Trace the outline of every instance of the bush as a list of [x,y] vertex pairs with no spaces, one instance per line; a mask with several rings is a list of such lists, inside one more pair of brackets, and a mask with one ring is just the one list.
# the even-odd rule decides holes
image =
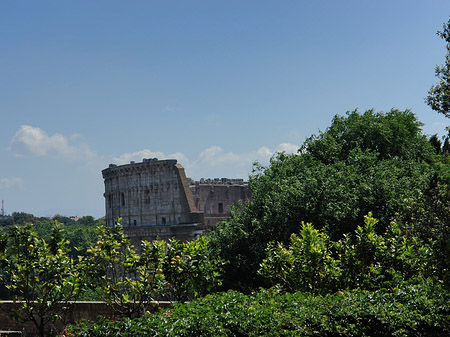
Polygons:
[[67,329],[75,336],[93,337],[124,336],[301,336],[448,336],[450,332],[450,310],[447,304],[450,299],[450,295],[439,287],[425,284],[420,286],[404,286],[390,290],[382,289],[374,292],[357,290],[319,296],[300,292],[280,294],[273,289],[247,295],[234,291],[210,295],[187,304],[176,304],[171,308],[137,319],[124,319],[114,322],[109,322],[103,319],[96,323],[82,322]]
[[266,250],[268,256],[262,261],[259,273],[272,285],[279,285],[284,289],[288,291],[303,291],[317,293],[321,293],[333,291],[337,284],[337,280],[341,274],[339,266],[339,261],[332,257],[331,244],[326,235],[313,228],[312,224],[302,223],[300,234],[292,234],[289,247],[281,243],[270,242]]
[[206,295],[217,289],[221,284],[221,268],[224,262],[220,259],[214,259],[208,255],[208,247],[209,241],[203,236],[195,240],[184,243],[179,242],[175,240],[169,240],[166,245],[166,251],[164,257],[164,262],[162,268],[165,279],[167,282],[166,287],[163,292],[164,297],[173,301],[185,301]]
[[406,236],[401,230],[397,223],[392,222],[383,235],[376,233],[375,228],[378,221],[370,213],[366,216],[362,226],[358,226],[354,233],[348,235],[336,242],[330,241],[325,233],[319,231],[310,224],[303,223],[299,235],[292,233],[289,245],[271,242],[266,249],[267,256],[262,262],[258,272],[266,279],[270,286],[276,285],[287,291],[310,291],[314,293],[329,293],[341,289],[348,289],[359,288],[369,290],[375,290],[385,287],[393,288],[404,282],[420,283],[429,278],[436,279],[438,274],[435,268],[432,248],[432,244],[425,243],[415,237]]

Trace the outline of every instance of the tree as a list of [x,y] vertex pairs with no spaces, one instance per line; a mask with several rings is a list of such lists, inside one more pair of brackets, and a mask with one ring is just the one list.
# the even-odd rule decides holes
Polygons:
[[437,153],[444,154],[449,154],[450,152],[450,127],[446,127],[447,134],[443,136],[439,140],[438,134],[432,135],[429,139],[430,144],[435,148]]
[[279,285],[285,290],[292,292],[299,290],[307,292],[318,293],[328,292],[335,290],[336,280],[339,275],[339,270],[338,261],[331,255],[331,247],[326,234],[318,231],[310,224],[302,222],[301,229],[299,235],[293,233],[290,238],[290,244],[288,247],[282,243],[269,242],[266,250],[267,256],[262,262],[258,273],[270,282],[271,285]]
[[229,262],[225,266],[224,286],[246,290],[264,285],[264,281],[255,272],[264,258],[266,246],[269,240],[287,244],[292,233],[299,233],[299,224],[303,221],[313,224],[316,229],[325,231],[332,241],[340,240],[344,234],[354,232],[370,211],[379,221],[376,225],[376,233],[383,233],[393,219],[422,232],[424,237],[437,237],[448,227],[450,199],[443,191],[450,185],[450,164],[448,156],[439,155],[421,130],[421,124],[411,111],[392,110],[387,113],[378,113],[370,109],[364,113],[348,112],[346,116],[335,116],[330,127],[320,134],[312,136],[305,141],[299,153],[291,155],[280,153],[273,157],[267,167],[256,165],[249,181],[253,196],[252,202],[246,205],[242,212],[234,212],[230,219],[220,224],[211,239],[212,247],[216,254]]
[[143,242],[139,256],[119,223],[114,228],[108,227],[99,227],[99,240],[96,245],[88,249],[88,263],[92,272],[90,276],[93,286],[97,287],[102,298],[117,312],[130,318],[144,314],[147,309],[151,308],[154,302],[153,296],[159,292],[166,284],[162,270],[165,245],[164,241]]
[[34,221],[36,218],[31,214],[30,214],[23,212],[14,212],[12,213],[12,217],[14,220],[14,224],[21,225],[22,225],[34,222]]
[[21,303],[17,310],[10,312],[14,317],[24,322],[32,321],[39,332],[39,336],[51,335],[48,324],[59,319],[70,309],[70,301],[75,301],[83,288],[84,272],[82,263],[76,263],[68,254],[68,242],[62,237],[62,229],[59,225],[54,226],[49,242],[39,238],[30,225],[18,226],[14,225],[2,232],[0,238],[0,267],[2,280],[11,294],[13,300]]
[[95,223],[96,222],[93,216],[83,216],[77,221],[80,225],[81,224],[88,226],[93,226]]
[[65,228],[66,237],[69,242],[70,252],[71,256],[75,258],[79,256],[87,256],[87,248],[94,246],[98,239],[96,230],[96,226],[92,225],[87,225],[79,224],[77,221],[75,224],[67,226]]
[[164,259],[163,270],[164,276],[168,283],[164,291],[164,296],[171,300],[182,301],[188,301],[205,295],[214,291],[221,283],[221,276],[223,261],[219,259],[209,256],[208,251],[209,240],[202,236],[196,240],[184,243],[174,240],[169,240],[166,245],[166,254]]
[[[88,248],[93,246],[98,240],[96,229],[97,225],[101,225],[101,222],[91,222],[93,218],[89,216],[83,217],[77,222],[73,221],[63,225],[65,238],[68,240],[69,255],[76,260],[78,256],[86,256]],[[33,224],[33,229],[38,235],[38,237],[47,241],[49,240],[54,224],[53,220],[43,219],[37,219]],[[85,219],[84,222],[80,223],[81,219]]]
[[445,61],[444,65],[439,66],[438,64],[435,68],[435,74],[439,81],[438,83],[432,86],[428,92],[428,95],[426,99],[426,103],[434,110],[445,115],[446,117],[450,117],[450,19],[448,22],[443,24],[443,30],[437,32],[437,35],[446,41],[446,50]]
[[337,290],[355,289],[378,290],[382,288],[394,288],[406,283],[425,283],[425,279],[435,277],[435,271],[433,262],[431,245],[423,242],[415,237],[408,236],[400,230],[400,226],[393,221],[384,234],[377,234],[375,228],[378,221],[369,213],[365,218],[364,223],[352,233],[335,242],[328,240],[327,235],[313,228],[311,224],[302,223],[300,234],[292,234],[288,245],[281,243],[270,242],[266,248],[267,256],[263,261],[259,273],[272,284],[289,291],[301,291],[315,293],[333,293]]
[[71,225],[75,223],[75,220],[72,219],[66,216],[61,215],[59,214],[55,214],[52,218],[52,220],[57,221],[65,225]]
[[156,240],[151,242],[143,241],[139,249],[139,255],[121,227],[118,223],[114,228],[106,227],[99,227],[99,242],[88,250],[90,270],[93,270],[92,283],[100,292],[103,299],[113,307],[116,311],[129,317],[141,315],[153,306],[156,298],[165,298],[178,301],[190,300],[196,297],[205,295],[213,290],[220,282],[222,260],[208,257],[208,241],[203,237],[191,242],[183,243],[173,240],[166,242],[162,240]]

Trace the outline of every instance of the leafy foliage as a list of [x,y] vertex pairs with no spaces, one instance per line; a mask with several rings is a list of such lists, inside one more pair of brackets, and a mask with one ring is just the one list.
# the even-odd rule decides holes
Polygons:
[[32,321],[38,330],[40,336],[44,336],[51,321],[57,320],[70,309],[70,301],[76,300],[84,285],[84,271],[82,263],[76,263],[68,254],[68,242],[63,237],[62,229],[59,225],[54,226],[49,242],[39,238],[30,225],[18,226],[14,225],[2,232],[0,239],[0,264],[2,280],[11,293],[13,300],[18,301],[23,301],[18,310],[11,313],[16,318],[22,321]]
[[92,285],[96,287],[100,293],[101,298],[111,305],[120,313],[130,317],[143,314],[154,302],[153,296],[166,284],[162,272],[165,245],[163,241],[143,242],[141,255],[137,254],[129,239],[123,232],[122,227],[118,225],[114,228],[99,227],[99,240],[97,244],[88,250],[88,263],[92,272],[91,277]]
[[366,216],[363,226],[358,226],[353,235],[346,235],[340,240],[336,242],[329,241],[326,235],[313,228],[311,224],[303,224],[299,235],[292,233],[289,246],[279,243],[269,242],[267,249],[267,257],[262,261],[259,273],[272,285],[288,291],[306,291],[314,293],[327,293],[339,290],[359,288],[369,290],[376,290],[382,288],[394,288],[406,282],[415,283],[423,283],[427,278],[434,279],[436,274],[434,270],[432,244],[425,243],[414,237],[407,237],[400,229],[398,223],[392,222],[384,235],[377,234],[375,228],[377,221],[370,214]]
[[359,287],[364,289],[373,290],[384,288],[393,288],[405,282],[409,282],[415,284],[425,282],[426,279],[435,279],[436,275],[433,263],[433,257],[432,242],[424,242],[416,237],[408,235],[402,231],[400,226],[395,222],[391,222],[383,236],[376,233],[375,228],[378,221],[369,214],[366,218],[363,226],[358,226],[353,236],[347,235],[337,243],[341,273],[339,285],[339,289],[349,289]]
[[428,92],[428,95],[426,99],[426,103],[434,110],[445,115],[446,117],[450,117],[450,19],[448,22],[443,24],[443,30],[437,32],[438,36],[439,36],[446,41],[446,48],[445,63],[441,66],[437,65],[435,69],[435,74],[439,81],[438,83],[432,86]]
[[[256,163],[250,181],[254,201],[234,211],[230,219],[222,223],[211,237],[185,243],[174,241],[142,242],[141,246],[133,247],[119,225],[114,228],[99,227],[98,237],[91,234],[96,221],[91,217],[83,217],[78,224],[68,218],[57,216],[66,226],[73,247],[80,245],[79,238],[91,245],[70,250],[68,240],[62,238],[60,228],[51,237],[47,234],[50,223],[41,221],[34,227],[40,234],[33,233],[30,226],[12,226],[0,236],[2,277],[11,294],[19,298],[33,298],[21,309],[22,318],[35,319],[42,314],[44,325],[65,310],[68,298],[81,291],[85,270],[89,270],[91,289],[127,318],[115,322],[81,323],[69,330],[80,336],[139,336],[156,335],[179,336],[255,336],[259,335],[346,336],[364,335],[389,336],[447,336],[450,332],[449,292],[440,287],[450,285],[450,164],[448,136],[441,141],[436,137],[427,138],[420,129],[421,124],[411,112],[394,110],[381,114],[370,110],[361,115],[357,110],[335,118],[327,130],[307,139],[297,155],[277,154],[266,168]],[[234,291],[207,296],[221,284],[222,268],[226,268],[225,287],[251,291],[260,286],[275,287],[248,296]],[[192,303],[175,304],[173,308],[153,315],[146,313],[156,297]],[[26,222],[30,215],[18,213],[8,221]],[[60,295],[58,312],[50,303]],[[78,265],[73,259],[80,255]],[[39,309],[39,315],[30,313]]]
[[138,252],[124,233],[121,225],[117,224],[114,228],[99,227],[99,240],[96,245],[89,249],[89,269],[93,271],[91,275],[92,285],[98,291],[101,298],[111,305],[121,314],[131,317],[141,315],[156,304],[155,298],[164,298],[181,301],[188,300],[207,294],[220,284],[221,268],[222,262],[217,259],[213,259],[208,256],[208,241],[202,237],[194,241],[183,243],[173,240],[168,242],[156,240],[152,242],[143,241]]
[[[70,308],[70,302],[79,298],[88,299],[105,300],[120,314],[130,317],[139,316],[158,305],[154,298],[167,298],[181,301],[205,295],[220,284],[221,268],[222,262],[208,257],[208,242],[204,237],[188,243],[156,241],[151,242],[143,241],[138,252],[132,245],[119,224],[114,228],[99,227],[95,244],[86,251],[87,256],[78,256],[76,260],[72,258],[67,233],[63,233],[63,228],[76,228],[77,224],[62,226],[40,221],[38,226],[31,225],[13,226],[4,229],[0,236],[0,276],[3,284],[9,292],[9,297],[24,302],[18,311],[10,313],[23,321],[33,321],[42,336],[49,333],[48,329],[50,321],[59,320]],[[43,235],[50,230],[52,235]],[[36,228],[43,233],[38,235]]]
[[[64,235],[68,242],[69,253],[73,259],[77,259],[78,256],[87,256],[87,249],[92,246],[97,242],[98,237],[95,229],[103,223],[100,221],[95,221],[92,223],[88,222],[86,223],[81,221],[84,217],[76,222],[72,220],[67,224],[61,224],[64,229]],[[45,240],[49,240],[54,220],[37,219],[33,224],[33,230],[37,232],[38,237]]]
[[381,114],[370,110],[362,114],[357,111],[348,112],[346,116],[335,116],[330,127],[326,131],[307,139],[298,154],[289,155],[281,153],[272,158],[269,167],[256,165],[249,182],[254,200],[245,206],[242,212],[235,212],[230,219],[220,224],[212,237],[212,247],[216,254],[230,262],[225,267],[224,286],[239,289],[251,289],[265,284],[256,272],[265,256],[265,249],[269,241],[287,243],[292,233],[298,233],[300,221],[311,223],[319,230],[324,230],[335,242],[346,234],[354,232],[370,211],[379,221],[375,226],[376,233],[383,233],[393,219],[408,227],[423,240],[441,238],[450,224],[449,211],[450,162],[448,156],[438,154],[421,130],[421,124],[412,112],[395,110]]
[[208,241],[205,237],[201,237],[196,240],[184,243],[181,243],[175,240],[171,240],[167,243],[166,250],[166,254],[164,258],[163,271],[165,279],[167,282],[164,292],[164,296],[171,300],[182,301],[191,300],[198,297],[203,296],[217,289],[221,284],[221,269],[223,262],[208,255]]
[[280,294],[272,290],[266,290],[246,296],[235,291],[210,295],[186,304],[175,304],[172,308],[138,319],[124,319],[114,322],[101,321],[97,323],[82,322],[67,329],[75,336],[85,337],[112,336],[289,336],[448,336],[450,323],[449,294],[443,291],[440,287],[424,284],[420,286],[404,286],[390,290],[383,289],[373,292],[357,290],[319,296],[301,292]]
[[311,224],[303,222],[299,236],[294,233],[291,235],[289,249],[282,243],[269,242],[267,249],[267,257],[262,261],[259,273],[265,277],[272,284],[281,286],[288,291],[303,291],[315,293],[331,292],[335,288],[340,272],[338,261],[332,257],[331,247],[326,235],[313,228]]
[[429,139],[430,144],[433,146],[438,154],[443,154],[448,155],[450,152],[450,127],[446,127],[447,134],[443,136],[442,136],[440,140],[438,134],[432,135]]

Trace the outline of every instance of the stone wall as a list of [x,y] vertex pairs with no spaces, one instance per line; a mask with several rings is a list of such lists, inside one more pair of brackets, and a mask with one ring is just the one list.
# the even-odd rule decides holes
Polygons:
[[[201,235],[206,233],[205,228],[199,223],[197,224],[162,225],[156,226],[132,226],[124,227],[124,231],[129,238],[132,244],[140,251],[141,242],[145,240],[149,241],[158,240],[156,239],[168,241],[170,239],[175,238],[180,241],[185,242],[194,240]],[[199,216],[204,215],[200,213]]]
[[231,208],[233,206],[238,206],[239,202],[241,202],[242,206],[250,200],[251,200],[251,192],[246,183],[240,179],[223,179],[208,180],[204,179],[198,182],[192,182],[190,187],[194,198],[195,205],[204,215],[204,223],[207,231],[213,230],[217,224],[219,222],[229,217]]
[[[122,317],[117,315],[107,303],[103,302],[73,302],[71,312],[61,321],[57,321],[50,326],[51,331],[58,333],[62,332],[67,324],[74,323],[83,319],[91,320],[95,320],[99,315],[113,320]],[[0,301],[0,330],[7,331],[22,331],[24,336],[37,336],[37,330],[32,322],[23,323],[12,319],[8,313],[11,309],[18,308],[21,303],[15,303],[12,301]],[[170,307],[171,303],[161,301],[159,307],[164,308]]]
[[112,164],[106,169],[102,171],[105,185],[105,198],[106,222],[108,226],[113,226],[119,217],[123,226],[166,225],[176,225],[186,223],[194,223],[198,218],[196,209],[187,182],[183,167],[174,160],[145,159],[140,163],[133,163],[119,166]]
[[[64,329],[67,323],[73,323],[83,319],[94,319],[100,315],[108,318],[115,319],[120,318],[114,314],[114,313],[110,306],[103,302],[77,302],[73,304],[73,309],[63,320],[52,323],[49,326],[50,331],[57,333],[61,333]],[[15,303],[12,301],[2,301],[0,304],[0,318],[1,330],[23,331],[23,336],[36,336],[38,332],[35,326],[31,321],[24,323],[20,321],[13,320],[8,312],[13,309],[17,309],[22,303]]]
[[111,163],[107,169],[102,171],[105,185],[105,198],[106,220],[107,226],[114,226],[118,218],[122,218],[121,222],[125,232],[130,238],[135,246],[139,247],[142,240],[153,240],[157,238],[167,240],[174,237],[179,240],[186,241],[192,240],[203,233],[207,233],[214,229],[218,222],[230,216],[230,207],[240,201],[244,204],[251,199],[251,193],[246,182],[242,179],[202,179],[197,182],[187,178],[183,167],[174,160],[159,160],[155,158],[118,166]]

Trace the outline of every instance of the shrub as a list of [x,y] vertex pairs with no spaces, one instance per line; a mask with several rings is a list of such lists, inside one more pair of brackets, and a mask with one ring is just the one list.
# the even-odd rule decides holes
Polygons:
[[436,273],[433,256],[432,244],[425,243],[415,237],[411,237],[402,232],[399,225],[393,221],[389,226],[384,235],[377,234],[375,229],[378,221],[369,213],[365,218],[362,226],[358,226],[353,234],[346,235],[340,240],[336,242],[330,241],[325,233],[313,228],[311,224],[302,224],[300,234],[292,234],[289,246],[282,243],[269,243],[266,250],[267,256],[261,264],[259,272],[271,286],[276,285],[287,291],[310,291],[314,293],[328,293],[340,289],[348,289],[359,288],[369,290],[375,290],[385,287],[393,288],[404,282],[420,283],[429,278],[436,278]]
[[447,336],[450,332],[450,309],[447,304],[450,299],[450,295],[438,286],[425,284],[420,286],[404,286],[390,290],[383,289],[373,292],[361,290],[355,290],[321,296],[317,296],[301,292],[280,294],[273,289],[247,295],[234,291],[210,295],[192,302],[183,304],[176,304],[171,308],[137,319],[124,319],[114,322],[103,320],[94,323],[85,321],[67,329],[75,336],[93,337],[124,336],[301,336]]
[[173,240],[168,241],[166,245],[166,251],[162,268],[163,273],[166,281],[166,287],[163,291],[163,296],[171,300],[180,301],[190,300],[210,293],[221,285],[221,268],[223,264],[222,260],[209,256],[208,246],[209,242],[206,238],[202,236],[196,240],[184,243]]
[[330,292],[335,288],[340,272],[337,260],[331,256],[330,245],[327,235],[315,229],[310,223],[302,223],[301,229],[299,234],[292,234],[290,240],[290,244],[287,248],[283,243],[269,243],[266,251],[268,256],[262,261],[259,273],[269,281],[273,285],[277,284],[282,286],[286,291],[297,291],[297,290],[316,293]]

